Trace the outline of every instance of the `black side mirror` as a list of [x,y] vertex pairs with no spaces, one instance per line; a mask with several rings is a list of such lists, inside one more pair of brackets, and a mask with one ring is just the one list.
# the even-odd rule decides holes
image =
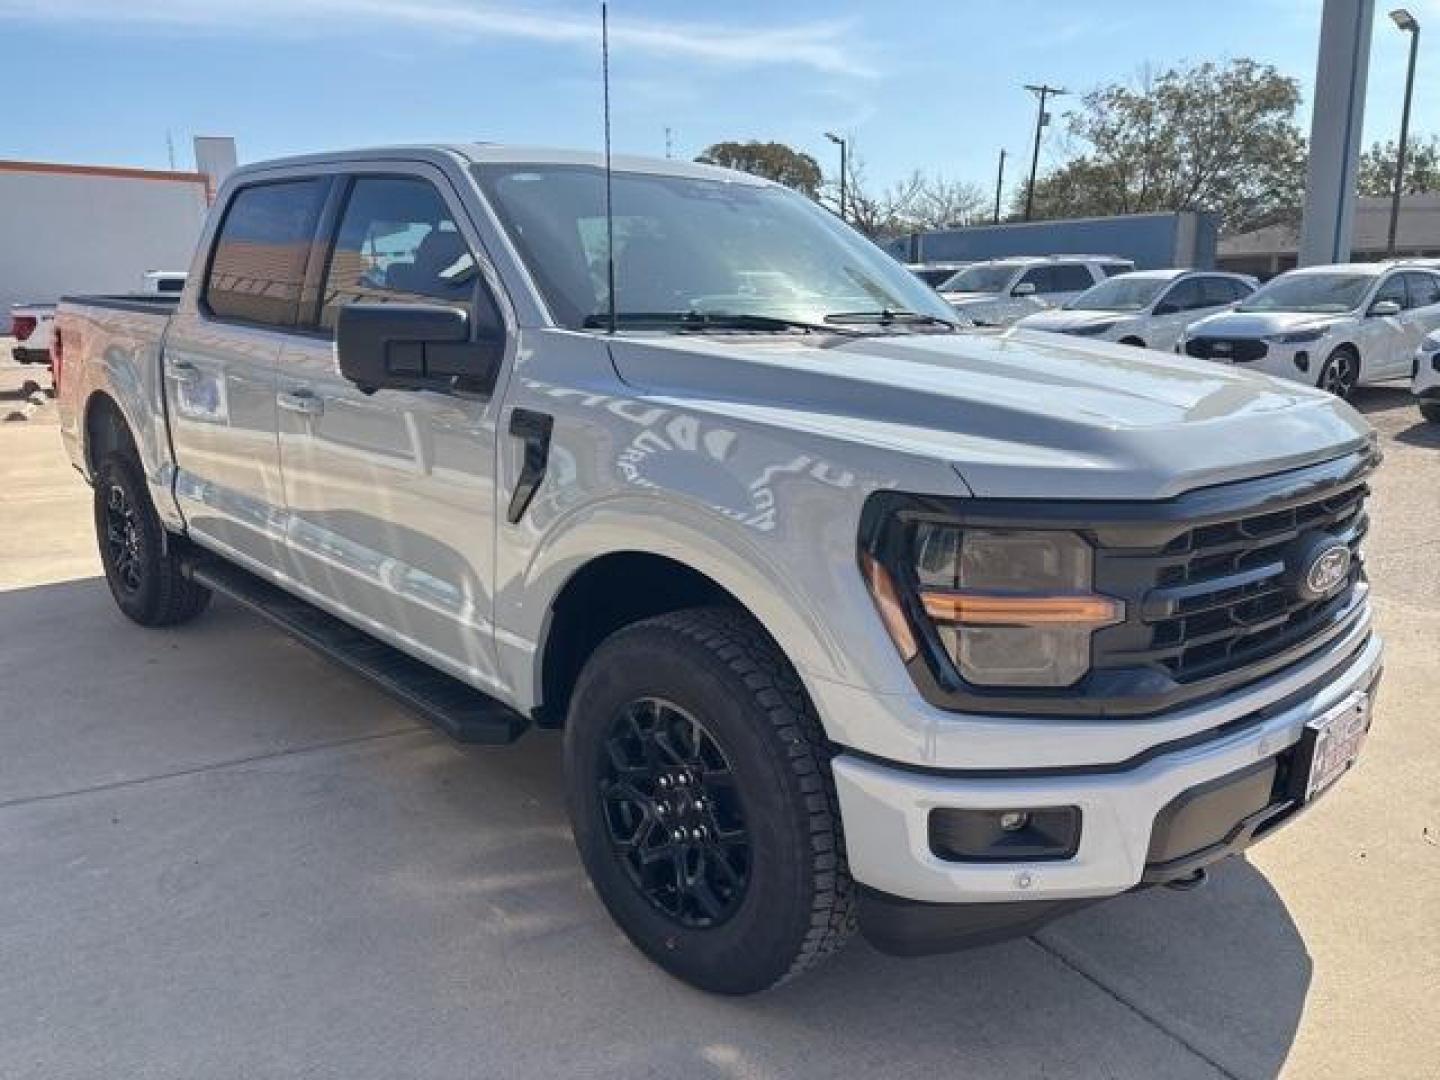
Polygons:
[[461,390],[485,394],[493,389],[504,350],[504,340],[471,341],[469,313],[459,307],[419,304],[355,304],[340,308],[336,328],[336,343],[341,374],[368,393],[378,389]]

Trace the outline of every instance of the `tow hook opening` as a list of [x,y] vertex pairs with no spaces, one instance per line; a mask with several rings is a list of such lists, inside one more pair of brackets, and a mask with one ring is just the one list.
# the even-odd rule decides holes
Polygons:
[[1192,891],[1200,888],[1208,882],[1208,874],[1206,868],[1199,868],[1189,874],[1165,883],[1166,888],[1178,891]]

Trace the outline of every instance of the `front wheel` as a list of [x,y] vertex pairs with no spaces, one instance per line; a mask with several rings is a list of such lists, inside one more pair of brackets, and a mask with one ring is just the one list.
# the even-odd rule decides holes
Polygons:
[[1331,353],[1322,369],[1318,383],[1318,387],[1342,399],[1348,399],[1359,381],[1360,369],[1360,359],[1353,349],[1343,346]]
[[129,455],[113,453],[106,456],[96,471],[93,500],[94,522],[102,565],[112,596],[123,613],[138,624],[150,627],[173,625],[188,621],[201,613],[210,601],[210,591],[185,576],[173,551],[167,548],[162,526],[149,495],[138,463]]
[[572,699],[565,738],[567,801],[577,846],[602,902],[633,943],[668,972],[702,989],[731,995],[758,992],[801,972],[838,949],[855,929],[854,889],[846,867],[839,813],[823,732],[795,672],[761,628],[739,613],[721,609],[693,609],[646,620],[619,631],[600,646],[584,668]]

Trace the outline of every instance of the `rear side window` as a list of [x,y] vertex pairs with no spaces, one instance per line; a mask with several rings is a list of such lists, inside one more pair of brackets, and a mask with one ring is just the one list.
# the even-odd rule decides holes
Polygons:
[[1095,283],[1089,268],[1081,264],[1058,264],[1047,268],[1049,272],[1049,288],[1042,287],[1039,291],[1046,292],[1073,292],[1086,290]]
[[256,185],[240,189],[230,201],[217,239],[205,284],[204,299],[210,311],[218,317],[281,327],[295,326],[307,259],[328,184],[322,177]]
[[325,276],[321,322],[325,328],[334,328],[340,308],[351,303],[423,303],[437,301],[470,308],[478,277],[478,264],[438,191],[426,179],[396,176],[358,176],[348,196]]
[[1203,296],[1202,307],[1220,306],[1232,303],[1248,293],[1248,289],[1236,288],[1241,284],[1231,279],[1213,276],[1207,276],[1200,279]]
[[1406,277],[1411,307],[1423,307],[1440,303],[1440,277],[1426,273],[1407,273]]
[[1201,280],[1196,278],[1188,278],[1176,284],[1167,294],[1162,303],[1168,311],[1176,312],[1193,310],[1206,306],[1206,301]]

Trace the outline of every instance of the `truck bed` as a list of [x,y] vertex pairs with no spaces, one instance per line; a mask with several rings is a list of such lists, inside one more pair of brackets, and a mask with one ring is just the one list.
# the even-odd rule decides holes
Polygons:
[[94,294],[90,295],[69,295],[61,297],[61,303],[84,306],[167,316],[178,304],[180,294]]

